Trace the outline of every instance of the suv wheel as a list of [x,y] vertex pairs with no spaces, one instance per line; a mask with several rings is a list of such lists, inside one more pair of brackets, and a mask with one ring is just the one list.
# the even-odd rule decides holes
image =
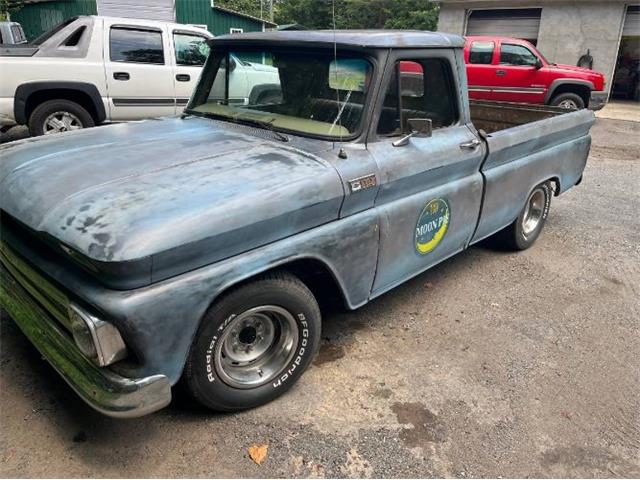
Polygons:
[[216,411],[233,411],[256,407],[277,398],[291,388],[310,364],[319,342],[321,325],[320,310],[312,292],[296,277],[286,273],[268,275],[234,290],[215,303],[205,315],[189,353],[183,377],[187,389],[198,402]]
[[76,130],[84,128],[93,127],[95,123],[90,113],[80,105],[70,100],[59,99],[46,101],[36,107],[30,116],[28,124],[30,135],[35,136],[46,135]]
[[585,104],[583,99],[578,95],[574,93],[563,93],[554,97],[551,102],[551,106],[559,106],[557,107],[573,110],[581,109],[585,108]]

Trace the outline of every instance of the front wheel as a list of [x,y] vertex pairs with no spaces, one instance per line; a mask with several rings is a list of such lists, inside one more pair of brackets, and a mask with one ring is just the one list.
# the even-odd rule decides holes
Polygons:
[[46,135],[81,129],[95,126],[95,122],[92,116],[84,107],[72,101],[63,99],[45,101],[36,107],[30,116],[28,124],[31,136],[35,136]]
[[321,317],[318,305],[312,293],[297,277],[286,273],[269,275],[245,285],[233,291],[214,304],[205,315],[189,354],[184,373],[184,379],[188,390],[199,403],[218,411],[235,411],[259,406],[276,398],[291,388],[309,365],[318,346],[321,327]]
[[532,246],[540,234],[543,228],[547,218],[553,193],[551,182],[545,182],[535,187],[528,197],[522,210],[514,222],[504,229],[496,234],[496,239],[505,247],[511,250],[524,250]]
[[574,93],[563,93],[554,97],[551,102],[551,105],[570,110],[576,110],[585,108],[585,103],[583,99],[578,95]]

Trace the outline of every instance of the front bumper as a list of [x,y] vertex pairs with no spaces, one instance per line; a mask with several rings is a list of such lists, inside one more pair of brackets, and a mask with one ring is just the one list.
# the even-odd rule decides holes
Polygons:
[[0,269],[0,304],[44,357],[85,402],[98,411],[108,416],[122,418],[138,417],[160,409],[169,404],[171,399],[171,387],[166,375],[157,375],[135,379],[123,377],[105,368],[99,368],[82,355],[72,339],[59,324],[16,278],[22,278],[20,272],[15,270],[3,254]]
[[589,109],[596,111],[602,109],[606,105],[608,98],[608,93],[605,91],[592,91],[590,97],[589,105]]

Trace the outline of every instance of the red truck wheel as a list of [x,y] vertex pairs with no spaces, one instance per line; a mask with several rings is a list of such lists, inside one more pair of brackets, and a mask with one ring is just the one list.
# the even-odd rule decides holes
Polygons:
[[567,109],[574,110],[581,109],[585,108],[585,104],[583,99],[578,95],[574,93],[562,93],[553,98],[550,105],[556,106]]

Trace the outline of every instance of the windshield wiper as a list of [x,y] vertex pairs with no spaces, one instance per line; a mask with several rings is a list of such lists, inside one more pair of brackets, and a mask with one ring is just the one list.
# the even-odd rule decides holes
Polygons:
[[257,119],[247,118],[237,118],[237,117],[233,119],[238,123],[243,123],[260,127],[270,131],[282,142],[289,142],[289,137],[278,131],[274,129],[273,124],[272,126],[273,121],[266,121]]
[[273,124],[272,126],[273,121],[267,121],[249,118],[240,118],[236,116],[232,117],[209,112],[199,112],[192,110],[185,110],[181,116],[183,119],[190,115],[224,121],[241,124],[256,126],[267,130],[274,134],[278,140],[285,142],[289,142],[289,137],[274,129]]

